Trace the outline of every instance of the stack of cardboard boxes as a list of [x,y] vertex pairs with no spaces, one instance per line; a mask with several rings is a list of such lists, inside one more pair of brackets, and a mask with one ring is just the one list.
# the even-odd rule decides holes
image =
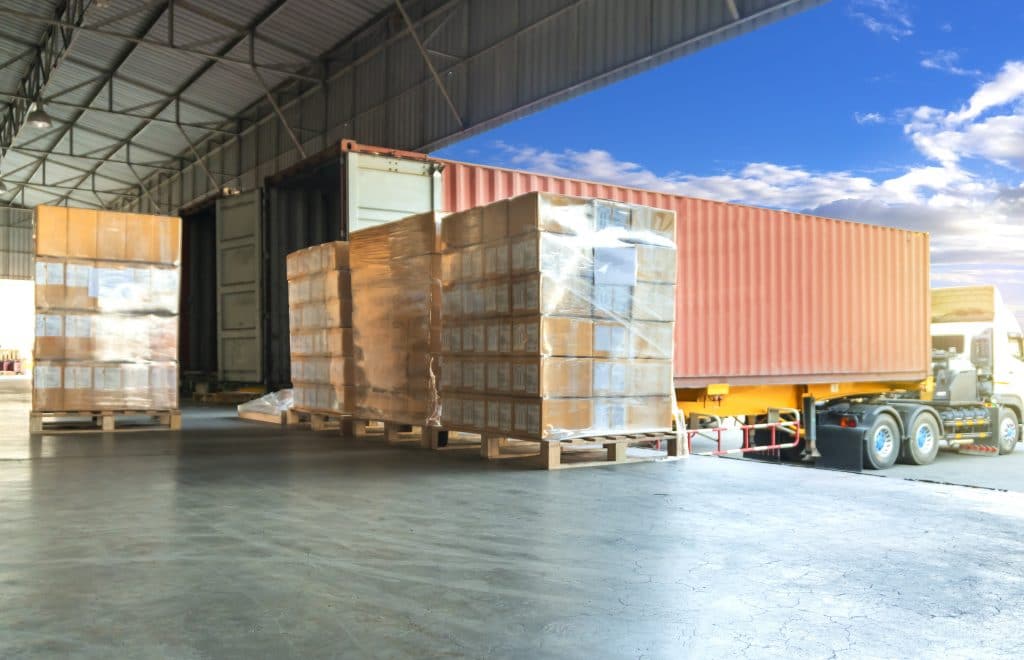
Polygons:
[[439,213],[426,213],[354,232],[350,235],[352,279],[354,303],[353,318],[356,390],[355,416],[360,419],[426,426],[437,424],[436,354],[440,333],[440,271]]
[[570,197],[534,193],[444,217],[441,227],[444,246],[440,377],[441,425],[447,429],[489,433],[523,439],[554,440],[595,435],[670,430],[674,405],[671,366],[675,301],[675,220],[673,212]]
[[178,327],[181,228],[180,218],[41,206],[36,209],[36,335],[34,353],[33,411],[46,412],[124,410],[172,410],[178,407],[177,331]]
[[354,370],[352,332],[352,287],[349,266],[349,243],[340,241],[314,246],[287,255],[286,268],[290,325],[290,353],[294,408],[307,411],[351,413],[354,399]]

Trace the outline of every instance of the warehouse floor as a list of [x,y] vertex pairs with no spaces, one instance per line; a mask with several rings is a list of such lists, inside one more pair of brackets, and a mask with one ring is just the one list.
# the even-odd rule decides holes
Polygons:
[[712,458],[547,473],[484,463],[471,452],[401,449],[239,422],[220,409],[191,409],[183,432],[27,438],[27,383],[0,380],[0,636],[1,657],[62,655],[171,657],[478,656],[635,657],[724,656],[930,656],[1019,657],[1024,638],[1017,619],[1024,604],[1024,495]]

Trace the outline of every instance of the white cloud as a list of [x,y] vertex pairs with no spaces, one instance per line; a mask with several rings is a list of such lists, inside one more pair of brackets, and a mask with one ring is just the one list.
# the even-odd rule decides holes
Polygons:
[[955,75],[966,76],[977,76],[981,75],[981,71],[977,69],[969,69],[959,66],[959,53],[953,51],[941,50],[925,57],[921,62],[921,66],[925,68],[941,71]]
[[972,96],[966,106],[962,107],[959,112],[949,114],[946,120],[950,123],[961,123],[976,119],[988,110],[1008,104],[1024,96],[1024,62],[1018,61],[1012,61],[1006,63],[1001,71],[993,80],[982,85]]
[[953,27],[951,23],[947,22],[940,25],[940,30],[944,32],[949,33],[953,31]]
[[854,118],[857,123],[862,125],[867,124],[879,124],[885,122],[885,119],[880,113],[874,112],[863,113],[855,112],[854,114]]
[[896,40],[913,35],[913,27],[914,27],[905,4],[902,0],[853,0],[851,7],[851,16],[860,21],[867,29],[876,34],[884,35]]

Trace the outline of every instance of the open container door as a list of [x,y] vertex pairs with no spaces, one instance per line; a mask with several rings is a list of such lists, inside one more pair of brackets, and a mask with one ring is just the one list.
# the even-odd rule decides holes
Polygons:
[[237,195],[218,199],[216,205],[217,282],[217,322],[218,374],[220,382],[258,383],[263,381],[262,313],[261,297],[262,245],[261,199],[259,189]]
[[347,233],[397,220],[411,215],[441,209],[441,169],[438,163],[421,154],[360,146],[346,141],[341,148],[346,151],[345,165],[347,237]]

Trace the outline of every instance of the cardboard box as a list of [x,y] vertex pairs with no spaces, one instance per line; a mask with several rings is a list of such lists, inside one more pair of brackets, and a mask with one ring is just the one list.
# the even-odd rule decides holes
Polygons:
[[483,321],[467,321],[462,324],[462,349],[463,353],[474,354],[483,354],[487,352],[486,339],[486,334],[487,322]]
[[626,358],[633,357],[630,331],[632,324],[627,322],[611,320],[594,320],[593,325],[593,349],[592,354],[596,357],[619,358]]
[[98,299],[97,300],[98,286],[94,261],[78,260],[69,259],[65,265],[65,297],[64,306],[69,309],[92,311],[97,309]]
[[673,211],[644,207],[633,207],[631,215],[631,236],[639,242],[667,245],[676,242],[676,217]]
[[483,244],[483,276],[486,278],[502,278],[506,277],[511,273],[510,250],[511,243],[507,238]]
[[181,247],[181,238],[182,234],[181,221],[180,217],[155,216],[154,224],[155,230],[153,238],[154,244],[152,251],[154,261],[164,264],[173,265],[180,265]]
[[536,230],[567,234],[590,234],[594,228],[593,206],[589,200],[546,193],[529,193],[508,200],[508,235],[512,236]]
[[565,316],[585,317],[590,316],[592,311],[591,302],[593,295],[592,282],[583,278],[556,278],[546,274],[533,274],[514,278],[511,283],[512,311],[515,315],[534,314],[547,314]]
[[443,244],[448,247],[463,247],[480,243],[482,239],[482,231],[483,213],[481,208],[474,208],[462,212],[454,213],[443,218],[441,222],[441,236]]
[[68,215],[68,209],[64,207],[40,206],[35,209],[35,238],[36,246],[35,255],[54,257],[67,257]]
[[669,360],[673,359],[674,341],[674,323],[635,321],[631,325],[629,340],[630,344],[629,355],[637,359],[662,359]]
[[63,369],[61,365],[43,361],[36,361],[33,367],[32,411],[65,411],[63,396]]
[[593,397],[621,397],[668,396],[673,394],[672,360],[614,359],[595,358],[593,366]]
[[555,398],[588,397],[592,396],[593,360],[589,358],[534,357],[511,359],[512,373],[511,394],[518,396],[549,397]]
[[512,342],[511,353],[519,355],[576,356],[589,356],[593,354],[593,343],[594,335],[593,322],[589,319],[540,316],[513,317],[512,324]]
[[513,394],[513,363],[511,359],[505,358],[485,358],[486,382],[486,392],[491,394],[502,395],[509,395]]
[[35,317],[35,340],[33,354],[33,360],[62,360],[65,356],[64,318],[62,314],[54,312],[48,313],[37,313]]
[[65,356],[66,360],[85,361],[96,359],[96,343],[94,323],[94,315],[89,313],[69,313],[64,316],[65,348]]
[[153,409],[159,410],[178,409],[178,365],[175,361],[166,363],[158,363],[150,365],[149,372],[150,391]]
[[492,355],[503,354],[510,354],[512,351],[512,320],[507,318],[500,318],[498,319],[488,320],[484,322],[486,336],[485,347],[485,352]]
[[67,411],[91,411],[96,409],[93,384],[93,367],[89,364],[69,364],[63,367],[64,383],[63,401]]
[[389,229],[389,250],[391,258],[397,259],[442,253],[442,244],[438,232],[442,214],[430,212],[414,215],[383,225]]
[[511,435],[514,430],[514,413],[515,399],[491,397],[486,400],[485,405],[486,420],[485,421],[485,429],[493,433],[498,433],[505,436]]
[[508,227],[509,207],[508,200],[501,200],[483,207],[482,212],[481,238],[483,242],[487,242],[504,239],[508,236]]
[[534,399],[515,399],[513,410],[513,437],[524,439],[553,440],[566,439],[586,435],[592,424],[593,412],[593,399]]
[[671,396],[657,396],[653,397],[605,398],[593,400],[593,416],[592,427],[595,433],[629,433],[667,431],[671,430],[675,404]]
[[105,260],[122,260],[126,259],[127,241],[127,214],[107,211],[101,211],[98,216],[97,229],[97,258]]
[[87,209],[69,208],[68,212],[67,229],[67,256],[85,259],[96,259],[97,253],[98,211]]
[[35,264],[35,307],[39,310],[64,308],[66,296],[65,279],[65,262],[61,259],[42,257],[37,257]]
[[321,257],[320,262],[321,266],[320,270],[332,271],[334,270],[347,271],[350,267],[350,262],[349,243],[346,241],[333,241],[313,247],[321,252]]
[[637,257],[637,280],[643,282],[655,282],[672,284],[676,283],[677,252],[676,248],[646,245],[636,245]]
[[125,216],[125,235],[124,258],[131,261],[146,262],[158,262],[158,242],[157,238],[158,226],[155,216],[133,214]]
[[675,320],[675,284],[668,284],[644,282],[638,282],[633,289],[631,317],[636,320],[655,321],[670,323]]
[[632,207],[626,204],[605,200],[594,200],[595,228],[599,232],[608,229],[617,229],[628,230],[631,226]]
[[547,232],[533,231],[511,237],[509,241],[510,270],[512,274],[530,274],[538,272],[547,273],[558,279],[580,278],[591,281],[593,271],[594,249],[591,243],[595,237],[584,237]]

